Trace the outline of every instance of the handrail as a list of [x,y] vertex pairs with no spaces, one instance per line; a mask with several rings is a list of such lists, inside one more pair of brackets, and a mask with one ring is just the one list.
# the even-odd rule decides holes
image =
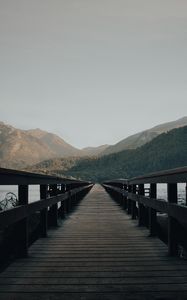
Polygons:
[[143,184],[150,183],[177,183],[175,182],[181,183],[185,183],[187,180],[187,167],[182,167],[184,168],[177,168],[163,171],[159,172],[152,173],[147,175],[133,178],[128,181],[130,185],[131,184],[138,184],[145,183]]
[[[177,228],[181,228],[182,232],[182,227],[187,226],[187,206],[181,205],[178,204],[178,193],[177,191],[178,183],[187,183],[187,167],[183,167],[150,174],[143,176],[130,179],[118,179],[104,182],[103,185],[107,191],[111,193],[114,197],[123,207],[128,213],[132,215],[132,219],[138,219],[139,226],[147,226],[150,230],[150,235],[153,236],[157,235],[158,222],[157,221],[157,212],[161,212],[166,214],[168,219],[167,237],[168,245],[168,253],[171,255],[177,255],[180,242],[187,248],[187,242],[185,238],[182,240],[179,239],[179,233]],[[157,199],[157,184],[161,183],[167,183],[167,201],[162,199]],[[150,184],[149,188],[145,188],[144,184]],[[149,196],[146,195],[148,191]],[[186,193],[187,195],[187,188]]]
[[151,183],[176,183],[174,182],[182,183],[186,183],[187,181],[187,166],[184,166],[186,167],[171,169],[167,170],[158,172],[151,173],[143,176],[140,176],[128,179],[116,179],[105,181],[104,184],[116,183],[116,186],[118,183],[121,187],[124,184],[139,184],[144,183],[142,184]]
[[27,185],[54,184],[58,184],[65,183],[63,184],[80,183],[88,183],[85,181],[77,180],[73,179],[69,179],[61,177],[46,175],[41,174],[15,170],[11,169],[0,168],[0,185]]
[[93,185],[89,185],[85,187],[76,188],[72,190],[63,194],[62,194],[45,199],[43,199],[30,203],[26,205],[20,205],[11,209],[6,210],[4,211],[0,211],[0,230],[5,228],[21,220],[30,216],[36,212],[52,206],[60,202],[65,202],[65,200],[68,200],[70,196],[70,192],[71,192],[71,197],[85,190],[85,189],[89,189]]
[[[18,185],[18,206],[8,210],[0,211],[0,234],[2,235],[4,231],[8,231],[11,235],[8,240],[5,239],[3,255],[0,252],[0,261],[6,256],[6,252],[14,251],[14,247],[16,250],[16,256],[25,257],[28,255],[29,239],[29,220],[36,212],[39,220],[37,237],[46,237],[48,228],[50,226],[58,226],[58,218],[64,218],[65,215],[70,212],[71,208],[76,205],[83,195],[84,195],[92,188],[93,184],[90,182],[45,175],[38,174],[27,172],[0,168],[0,185]],[[28,196],[29,186],[34,184],[40,185],[40,200],[30,203],[28,201]]]

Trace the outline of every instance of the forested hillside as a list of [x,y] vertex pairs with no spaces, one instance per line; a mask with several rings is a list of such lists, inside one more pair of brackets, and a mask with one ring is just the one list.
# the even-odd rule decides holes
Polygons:
[[134,150],[127,150],[117,153],[97,158],[91,159],[90,158],[78,160],[71,168],[65,171],[65,175],[70,175],[78,178],[96,181],[101,181],[114,178],[128,178],[148,173],[187,165],[187,126],[186,126],[160,135],[150,142]]

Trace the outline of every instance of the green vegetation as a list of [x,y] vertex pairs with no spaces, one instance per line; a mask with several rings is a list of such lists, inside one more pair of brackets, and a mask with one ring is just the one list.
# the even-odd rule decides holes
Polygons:
[[[77,161],[81,159],[80,157],[70,157],[68,158],[57,158],[46,160],[43,161],[33,166],[30,166],[25,169],[26,171],[38,173],[53,175],[62,176],[64,177],[65,172],[72,168],[72,167],[76,165]],[[70,176],[67,177],[71,177],[71,174]]]

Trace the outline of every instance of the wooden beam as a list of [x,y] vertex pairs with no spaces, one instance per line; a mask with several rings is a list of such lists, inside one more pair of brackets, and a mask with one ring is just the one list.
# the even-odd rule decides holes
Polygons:
[[[144,226],[145,224],[145,209],[144,205],[140,202],[138,204],[138,211],[139,217],[138,222],[139,220],[138,225],[140,226]],[[144,184],[140,184],[139,183],[138,188],[139,186],[138,193],[140,196],[144,195]]]
[[[48,220],[48,207],[46,207],[40,210],[40,231],[41,237],[47,237]],[[40,185],[40,199],[47,199],[47,190],[48,186],[46,185]]]
[[[18,253],[17,253],[19,257],[27,257],[28,255],[28,240],[29,236],[28,227],[28,217],[25,217],[16,224],[16,239],[17,245],[15,245],[15,247],[18,251]],[[18,200],[20,205],[28,205],[28,185],[19,185],[18,190]]]
[[[156,236],[157,232],[157,212],[154,208],[150,207],[149,208],[149,224],[150,236]],[[156,202],[157,200],[156,201],[157,195],[157,185],[155,183],[151,183],[153,184],[150,184],[150,198],[155,199]]]
[[[137,212],[136,201],[132,201],[132,205],[131,203],[132,207],[132,219],[136,219],[137,215]],[[135,194],[136,194],[136,187],[135,183],[132,187],[132,193]]]

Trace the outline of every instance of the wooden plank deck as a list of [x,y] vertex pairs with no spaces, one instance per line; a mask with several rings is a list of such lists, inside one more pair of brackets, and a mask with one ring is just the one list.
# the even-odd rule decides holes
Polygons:
[[18,260],[9,266],[0,276],[0,299],[5,300],[13,299],[17,300],[34,299],[79,299],[83,300],[90,299],[94,300],[113,299],[187,299],[187,262],[181,259],[168,257],[167,248],[159,239],[148,237],[148,230],[137,226],[137,221],[132,221],[128,215],[114,202],[101,186],[95,185],[86,197],[82,200],[77,208],[68,217],[58,229],[50,230],[48,238],[39,239],[30,249],[28,258]]

